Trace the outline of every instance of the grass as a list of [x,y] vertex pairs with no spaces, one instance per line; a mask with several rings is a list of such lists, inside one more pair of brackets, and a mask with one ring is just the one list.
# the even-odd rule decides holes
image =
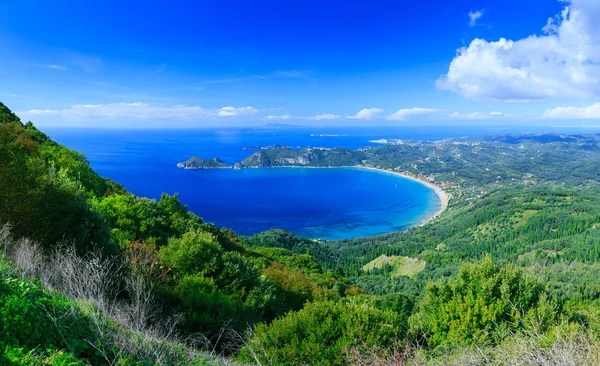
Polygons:
[[520,216],[517,216],[514,218],[513,229],[516,229],[526,224],[529,219],[539,211],[530,209],[523,212],[522,212]]
[[424,270],[427,262],[415,258],[407,257],[402,257],[404,260],[402,264],[397,266],[394,272],[392,272],[392,277],[406,276],[412,278],[418,273]]
[[394,268],[391,272],[391,277],[407,276],[412,278],[418,273],[424,270],[426,265],[425,261],[415,258],[399,256],[391,256],[381,255],[381,256],[373,260],[362,267],[363,271],[367,272],[387,266]]

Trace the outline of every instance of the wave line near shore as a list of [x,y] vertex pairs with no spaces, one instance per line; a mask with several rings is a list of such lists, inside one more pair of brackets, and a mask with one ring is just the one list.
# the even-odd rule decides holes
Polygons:
[[431,216],[426,219],[418,226],[422,226],[440,215],[447,209],[450,197],[440,186],[411,175],[395,171],[377,168],[364,166],[356,166],[355,168],[371,170],[391,174],[409,179],[425,185],[434,190],[434,191],[439,198],[441,202],[440,209]]

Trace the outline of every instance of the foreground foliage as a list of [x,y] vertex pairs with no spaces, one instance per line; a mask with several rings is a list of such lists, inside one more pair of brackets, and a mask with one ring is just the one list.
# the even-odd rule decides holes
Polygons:
[[403,335],[406,328],[406,319],[391,311],[382,311],[367,305],[360,305],[343,302],[328,302],[310,303],[298,312],[293,312],[282,318],[274,321],[269,325],[260,325],[256,327],[255,332],[248,345],[242,350],[241,357],[249,361],[254,360],[264,364],[292,365],[318,363],[325,365],[343,365],[347,363],[346,351],[354,345],[359,344],[369,347],[391,347]]
[[429,284],[424,297],[420,301],[419,310],[412,319],[416,332],[427,341],[428,345],[433,348],[463,345],[474,345],[483,346],[497,344],[507,335],[527,329],[534,328],[543,333],[556,321],[559,306],[549,298],[540,280],[520,269],[512,266],[499,266],[494,264],[488,256],[483,261],[464,265],[460,268],[458,275],[455,279],[443,279]]

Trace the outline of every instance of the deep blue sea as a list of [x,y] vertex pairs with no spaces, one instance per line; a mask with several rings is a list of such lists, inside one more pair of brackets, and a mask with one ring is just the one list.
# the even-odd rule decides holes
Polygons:
[[338,147],[357,148],[373,144],[368,141],[384,138],[436,140],[445,138],[521,131],[503,128],[445,127],[406,127],[402,128],[274,128],[170,130],[117,130],[95,129],[42,129],[53,139],[86,155],[95,171],[122,184],[130,191],[140,196],[157,199],[162,193],[177,194],[190,210],[219,226],[228,227],[241,234],[252,234],[273,228],[281,228],[308,238],[337,239],[367,236],[402,230],[419,223],[438,210],[440,203],[433,190],[417,182],[385,173],[350,168],[328,169],[297,168],[186,170],[177,168],[176,164],[194,155],[205,158],[218,157],[231,164],[241,160],[252,153],[243,148],[276,144],[304,147]]

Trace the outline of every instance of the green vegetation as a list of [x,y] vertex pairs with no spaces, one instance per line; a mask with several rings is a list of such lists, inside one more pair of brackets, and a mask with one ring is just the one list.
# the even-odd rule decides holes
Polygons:
[[[204,365],[237,361],[275,365],[298,364],[340,365],[345,364],[554,364],[567,360],[572,364],[598,364],[600,357],[600,192],[599,184],[600,136],[521,135],[449,140],[432,143],[408,141],[356,150],[315,148],[298,150],[279,147],[259,150],[237,166],[373,166],[417,175],[444,186],[453,197],[448,210],[428,224],[399,233],[337,241],[309,240],[276,229],[245,238],[200,220],[174,196],[164,195],[158,201],[135,197],[118,184],[98,176],[83,156],[54,142],[30,123],[24,124],[0,103],[0,331],[0,364],[107,364],[126,365],[177,364]],[[184,167],[219,167],[223,162],[196,158],[184,163]]]
[[424,270],[427,262],[414,258],[382,255],[381,256],[373,260],[362,267],[363,271],[368,272],[377,269],[381,269],[384,267],[389,267],[393,268],[390,273],[392,277],[404,276],[412,278],[418,273]]
[[242,351],[241,358],[250,361],[254,359],[262,363],[272,363],[284,365],[310,364],[315,363],[333,365],[344,365],[347,361],[345,353],[347,349],[358,342],[366,347],[390,347],[401,335],[407,321],[392,311],[382,311],[369,306],[327,301],[308,304],[305,308],[273,322],[269,325],[259,325],[249,343]]
[[221,160],[215,157],[215,158],[209,160],[200,158],[194,156],[184,162],[178,163],[176,167],[187,169],[191,169],[214,168],[231,168],[233,167],[225,163]]
[[295,150],[288,148],[276,148],[257,151],[245,159],[241,163],[241,167],[262,167],[295,166],[324,167],[333,166],[355,166],[362,162],[365,157],[363,153],[359,151],[355,151],[343,148],[325,149],[327,148],[310,148]]
[[443,279],[429,284],[419,306],[419,310],[414,316],[415,332],[420,333],[430,347],[453,346],[466,344],[481,345],[497,344],[505,337],[513,332],[523,329],[534,328],[543,333],[555,321],[560,304],[551,300],[540,280],[520,269],[510,266],[497,266],[488,256],[481,262],[463,265],[455,279]]
[[[113,320],[104,316],[97,307],[87,302],[77,301],[58,293],[42,289],[39,283],[21,279],[18,272],[7,261],[4,257],[0,257],[0,364],[29,365],[80,365],[93,364],[148,365],[157,363],[168,364],[190,364],[201,365],[212,363],[213,358],[192,356],[185,347],[154,339],[129,331]],[[155,357],[150,356],[152,352]]]

